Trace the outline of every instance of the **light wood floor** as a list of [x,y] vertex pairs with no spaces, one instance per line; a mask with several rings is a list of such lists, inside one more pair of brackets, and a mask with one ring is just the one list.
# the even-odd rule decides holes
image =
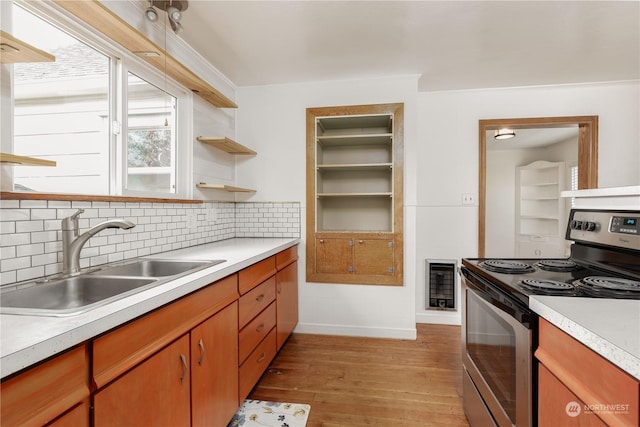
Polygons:
[[276,357],[250,395],[251,399],[311,404],[307,427],[337,427],[378,426],[399,427],[444,426],[449,427],[468,426],[462,408],[461,389],[460,326],[417,325],[417,341],[293,334]]

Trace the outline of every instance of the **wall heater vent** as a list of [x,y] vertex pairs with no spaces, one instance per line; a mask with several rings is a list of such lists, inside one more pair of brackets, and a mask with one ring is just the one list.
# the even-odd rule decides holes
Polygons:
[[456,293],[456,279],[457,261],[453,260],[425,260],[425,309],[430,310],[444,310],[455,311],[457,308]]

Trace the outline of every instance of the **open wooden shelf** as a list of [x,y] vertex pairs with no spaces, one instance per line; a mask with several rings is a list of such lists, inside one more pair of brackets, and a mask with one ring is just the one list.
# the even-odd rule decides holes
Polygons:
[[85,22],[103,34],[126,48],[146,61],[157,69],[184,85],[206,101],[219,108],[237,108],[236,104],[177,60],[168,54],[144,35],[115,14],[97,0],[78,1],[54,0],[55,3]]
[[56,166],[56,162],[54,161],[47,160],[30,157],[11,154],[5,153],[0,153],[0,163],[4,164],[8,164],[22,166]]
[[54,62],[55,58],[53,55],[34,47],[0,30],[0,63],[13,63],[36,62]]
[[212,146],[226,152],[231,154],[242,155],[256,155],[256,152],[246,147],[227,137],[210,137],[200,136],[196,139],[201,142]]
[[256,190],[238,187],[226,185],[210,184],[200,182],[196,186],[197,188],[206,189],[212,189],[225,191],[230,192],[256,192]]

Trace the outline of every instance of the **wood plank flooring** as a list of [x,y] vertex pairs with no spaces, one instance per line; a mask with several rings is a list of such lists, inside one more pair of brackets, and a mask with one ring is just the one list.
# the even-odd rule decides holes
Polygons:
[[293,334],[276,357],[249,396],[252,399],[311,404],[311,409],[307,427],[405,426],[410,427],[433,426],[468,426],[462,407],[461,363],[460,358],[460,326],[418,324],[417,329],[417,340],[403,340]]

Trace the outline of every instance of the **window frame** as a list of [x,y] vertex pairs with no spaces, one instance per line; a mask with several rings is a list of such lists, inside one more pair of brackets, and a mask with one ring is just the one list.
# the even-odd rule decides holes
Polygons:
[[[10,7],[21,7],[64,31],[110,58],[109,97],[109,111],[111,127],[108,142],[109,161],[108,194],[103,196],[127,196],[143,198],[180,199],[191,199],[193,195],[192,153],[193,127],[193,92],[123,47],[86,24],[77,20],[54,4],[47,2],[28,2],[24,0],[13,0]],[[174,154],[176,158],[175,189],[174,193],[130,190],[126,188],[127,160],[127,72],[132,72],[138,77],[175,97],[177,116],[175,134],[176,141]],[[11,105],[10,117],[1,119],[4,125],[6,119],[13,129],[13,70],[9,72],[11,82],[8,89],[3,85],[3,106],[7,96]],[[14,184],[13,174],[11,174],[11,189]],[[13,151],[13,135],[11,135],[11,151]],[[12,13],[4,19],[11,19]],[[3,150],[10,148],[3,144]],[[62,194],[75,194],[67,191]]]

